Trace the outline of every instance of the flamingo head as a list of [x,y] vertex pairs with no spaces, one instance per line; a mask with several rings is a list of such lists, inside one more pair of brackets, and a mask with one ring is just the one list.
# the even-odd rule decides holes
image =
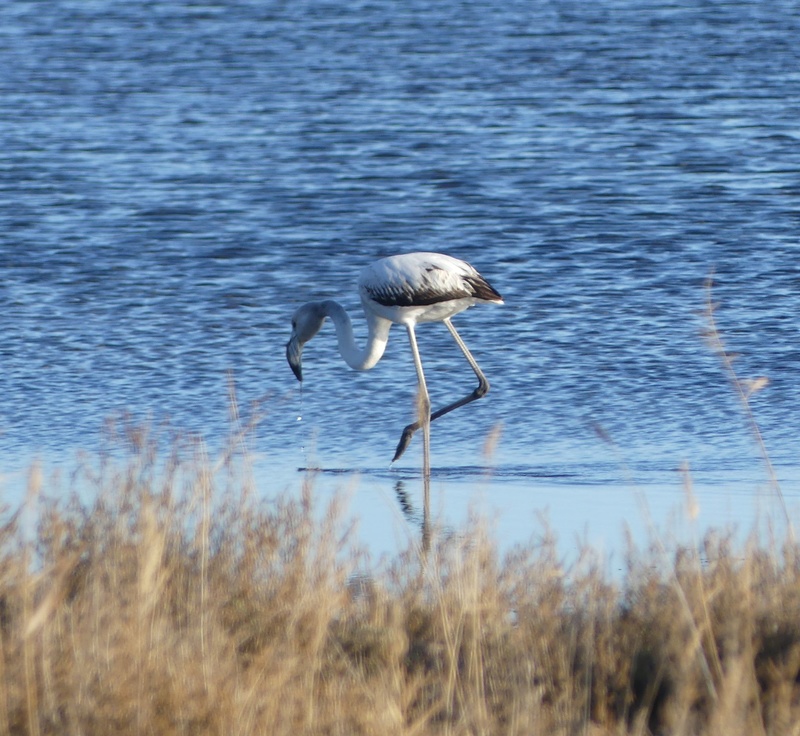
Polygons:
[[302,382],[302,353],[304,345],[320,331],[326,316],[320,302],[311,302],[298,308],[292,318],[292,334],[286,346],[286,356],[290,367],[298,380]]

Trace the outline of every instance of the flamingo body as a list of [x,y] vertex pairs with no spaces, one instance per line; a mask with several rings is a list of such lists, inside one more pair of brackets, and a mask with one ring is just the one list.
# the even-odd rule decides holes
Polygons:
[[[330,318],[335,325],[340,353],[350,367],[359,370],[368,370],[378,362],[384,353],[392,323],[406,326],[417,372],[420,392],[419,421],[406,426],[393,460],[400,457],[417,429],[423,427],[425,436],[424,460],[425,472],[429,476],[429,426],[431,421],[486,394],[490,388],[488,382],[449,319],[473,305],[484,303],[503,303],[502,297],[471,265],[453,257],[438,253],[418,252],[387,257],[374,262],[363,270],[358,281],[359,293],[367,321],[368,335],[365,347],[356,346],[350,319],[343,307],[333,300],[310,302],[300,307],[292,317],[292,334],[286,349],[287,359],[298,380],[302,380],[302,348],[321,328],[326,318]],[[415,336],[416,324],[439,321],[445,324],[478,378],[479,386],[469,395],[432,413]]]
[[401,324],[442,321],[482,301],[502,303],[501,295],[468,263],[444,254],[423,252],[392,256],[378,260],[363,270],[358,282],[359,290],[365,309],[393,322]]

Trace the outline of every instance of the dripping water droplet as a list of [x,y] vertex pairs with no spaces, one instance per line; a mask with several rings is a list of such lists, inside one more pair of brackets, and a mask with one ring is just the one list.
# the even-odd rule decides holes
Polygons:
[[297,422],[302,421],[303,403],[303,385],[301,381],[299,391],[300,408],[297,417]]

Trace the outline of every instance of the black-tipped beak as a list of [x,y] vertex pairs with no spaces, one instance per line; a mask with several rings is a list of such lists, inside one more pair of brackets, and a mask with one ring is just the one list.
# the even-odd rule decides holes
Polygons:
[[303,347],[295,335],[293,335],[286,345],[286,355],[288,363],[297,379],[297,380],[302,382],[302,351]]

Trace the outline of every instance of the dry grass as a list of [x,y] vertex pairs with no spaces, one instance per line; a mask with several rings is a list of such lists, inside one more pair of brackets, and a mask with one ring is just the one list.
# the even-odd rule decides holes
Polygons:
[[726,734],[800,734],[800,551],[797,546],[737,548],[730,539],[709,537],[699,550],[679,549],[669,558],[658,548],[629,551],[627,572],[611,579],[589,551],[569,570],[560,563],[554,539],[546,536],[502,560],[480,523],[433,545],[424,564],[415,548],[377,568],[354,548],[336,504],[317,509],[310,487],[276,504],[257,499],[229,455],[214,466],[198,447],[180,450],[160,462],[148,437],[131,433],[128,456],[81,471],[97,489],[93,500],[48,501],[47,481],[33,468],[27,505],[0,529],[0,733],[23,734],[463,734]]

